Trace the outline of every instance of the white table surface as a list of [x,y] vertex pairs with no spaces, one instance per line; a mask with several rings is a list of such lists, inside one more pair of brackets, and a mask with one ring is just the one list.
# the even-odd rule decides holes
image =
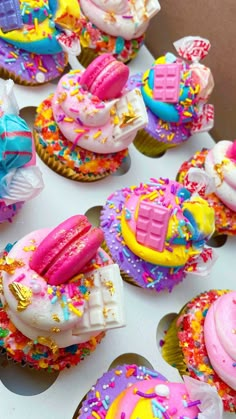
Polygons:
[[[99,376],[106,370],[117,357],[123,355],[122,360],[135,362],[142,357],[170,380],[180,381],[181,379],[177,371],[164,362],[158,348],[158,343],[171,313],[177,313],[184,303],[202,291],[214,288],[234,288],[234,273],[233,262],[236,252],[236,239],[228,238],[227,242],[216,250],[219,256],[209,278],[189,277],[181,284],[174,288],[171,294],[165,292],[157,294],[124,283],[127,327],[117,330],[109,331],[94,353],[77,366],[56,375],[30,370],[11,363],[6,363],[4,357],[0,357],[0,419],[71,419],[80,401]],[[95,183],[77,183],[59,176],[50,169],[38,158],[38,164],[43,173],[45,187],[41,195],[26,204],[14,219],[13,223],[0,225],[0,250],[9,242],[13,242],[31,231],[45,227],[52,227],[74,214],[87,212],[91,208],[98,207],[90,212],[91,219],[97,222],[99,209],[111,192],[122,187],[148,180],[151,177],[168,177],[174,179],[180,164],[200,148],[213,146],[213,139],[207,134],[197,134],[181,147],[170,150],[161,158],[149,158],[139,153],[132,144],[129,149],[130,167],[126,173],[109,177]],[[50,93],[54,91],[54,84],[32,88],[15,86],[15,91],[22,115],[31,125],[36,106]],[[154,61],[144,46],[137,59],[130,64],[131,73],[144,70]],[[231,414],[225,414],[224,419],[229,418]],[[137,354],[130,358],[129,353]]]

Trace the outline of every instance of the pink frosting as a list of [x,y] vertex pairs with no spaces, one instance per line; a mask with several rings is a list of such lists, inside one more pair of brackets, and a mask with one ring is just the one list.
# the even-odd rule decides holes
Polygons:
[[165,405],[169,417],[180,417],[180,415],[184,415],[183,417],[190,419],[195,419],[198,415],[199,411],[197,406],[185,407],[183,402],[184,400],[188,402],[189,398],[187,394],[187,391],[184,385],[180,383],[176,383],[164,382],[156,379],[149,380],[138,382],[126,389],[121,400],[118,405],[116,412],[116,419],[124,417],[127,418],[133,417],[132,414],[137,404],[140,400],[140,395],[136,394],[134,389],[139,391],[143,393],[147,393],[147,392],[155,394],[156,388],[161,385],[167,388],[167,392],[169,388],[169,394],[167,397],[157,396],[153,398],[148,399],[148,403],[151,404],[153,399],[158,401],[165,410]]
[[214,369],[221,379],[236,391],[236,292],[234,291],[221,296],[221,297],[212,304],[207,313],[204,325],[204,329],[205,343],[210,361]]

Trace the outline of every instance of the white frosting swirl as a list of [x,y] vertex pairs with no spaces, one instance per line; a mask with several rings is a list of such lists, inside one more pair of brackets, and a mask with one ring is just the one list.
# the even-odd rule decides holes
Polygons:
[[157,0],[119,0],[121,1],[115,0],[81,0],[80,5],[83,12],[86,17],[101,30],[102,30],[108,34],[116,37],[120,36],[127,40],[135,39],[142,35],[148,27],[149,21],[160,9],[160,6]]
[[84,149],[98,153],[111,153],[118,152],[127,148],[134,139],[138,130],[146,125],[147,121],[147,116],[145,106],[139,91],[137,90],[125,92],[119,99],[102,101],[98,97],[83,89],[78,82],[79,73],[73,73],[63,76],[60,80],[52,101],[52,106],[54,118],[60,130],[65,137],[74,144],[77,144]]
[[205,162],[205,169],[209,176],[211,176],[214,180],[216,188],[215,193],[224,204],[233,211],[236,211],[236,161],[228,157],[227,154],[229,150],[233,143],[229,141],[219,141],[208,153]]

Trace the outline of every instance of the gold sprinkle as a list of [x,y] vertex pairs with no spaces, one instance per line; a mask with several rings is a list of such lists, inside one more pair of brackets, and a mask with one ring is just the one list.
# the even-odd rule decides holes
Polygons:
[[3,279],[1,275],[0,278],[0,293],[3,293],[3,285],[2,281]]
[[108,289],[111,295],[112,295],[116,292],[115,291],[114,285],[112,281],[107,281],[106,280],[105,285]]
[[22,249],[26,252],[33,251],[36,249],[36,246],[32,245],[30,246],[26,246]]
[[104,318],[107,318],[108,316],[108,312],[109,310],[105,307],[104,306],[103,313]]
[[52,327],[51,330],[51,332],[55,333],[59,333],[60,332],[60,328],[56,327]]
[[9,284],[9,288],[11,292],[14,296],[18,302],[17,309],[19,312],[23,311],[31,304],[32,290],[24,285],[20,284],[21,283],[11,282],[13,283]]
[[67,93],[65,92],[61,92],[58,96],[57,101],[59,104],[65,101],[67,97]]
[[133,123],[135,120],[139,118],[140,117],[136,115],[131,105],[132,104],[128,104],[128,112],[122,114],[123,119],[121,124],[120,127],[122,128]]
[[49,337],[46,337],[40,336],[37,338],[37,342],[42,345],[49,347],[52,351],[53,354],[56,354],[58,351],[58,347],[55,341],[53,340]]
[[224,160],[220,163],[218,163],[214,165],[214,168],[217,173],[219,177],[221,182],[220,184],[222,184],[223,180],[224,180],[224,176],[223,169],[226,164],[228,164],[228,161],[226,160]]
[[58,315],[56,314],[52,314],[52,319],[56,322],[60,323],[60,319]]

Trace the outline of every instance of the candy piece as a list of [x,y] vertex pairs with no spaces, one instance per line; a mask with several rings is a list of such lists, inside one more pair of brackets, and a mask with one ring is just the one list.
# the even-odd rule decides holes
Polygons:
[[192,122],[191,129],[191,134],[195,133],[206,132],[212,129],[214,125],[214,105],[208,104],[204,104],[204,105],[198,112],[198,116],[196,120]]
[[122,62],[118,62],[112,55],[108,54],[103,54],[94,61],[88,67],[83,73],[80,82],[81,84],[86,86],[91,93],[97,96],[102,100],[108,100],[116,98],[120,96],[121,92],[127,81],[129,76],[129,69]]
[[206,39],[198,36],[188,36],[190,37],[185,37],[180,39],[173,43],[173,44],[177,51],[180,56],[188,61],[197,62],[203,59],[207,55],[209,51],[211,46],[210,42]]
[[136,228],[136,237],[138,242],[146,246],[161,252],[163,251],[164,247],[167,229],[170,216],[170,211],[168,208],[159,206],[151,202],[147,202],[141,201],[139,208],[137,223]]
[[12,30],[21,28],[23,26],[23,22],[20,9],[19,1],[17,0],[1,0],[0,7],[0,27],[4,33],[5,32],[12,31]]
[[227,153],[226,151],[226,156],[232,160],[236,162],[236,140],[235,140],[230,147],[229,146]]
[[[87,333],[91,336],[91,333],[97,332],[114,328],[125,326],[122,283],[120,280],[120,274],[118,265],[114,264],[113,265],[109,265],[93,271],[93,286],[91,289],[88,301],[85,301],[84,312],[78,326],[72,330],[72,336],[81,336],[82,341]],[[92,276],[89,273],[87,277]]]
[[41,243],[35,252],[30,263],[30,267],[38,273],[42,275],[47,279],[49,284],[54,285],[58,285],[65,282],[79,272],[94,255],[97,249],[103,241],[103,233],[97,228],[92,229],[90,224],[85,216],[73,216],[56,227]]
[[175,103],[178,102],[180,86],[180,76],[181,64],[174,63],[172,64],[164,64],[155,66],[154,71],[154,87],[153,91],[154,99],[159,101]]

